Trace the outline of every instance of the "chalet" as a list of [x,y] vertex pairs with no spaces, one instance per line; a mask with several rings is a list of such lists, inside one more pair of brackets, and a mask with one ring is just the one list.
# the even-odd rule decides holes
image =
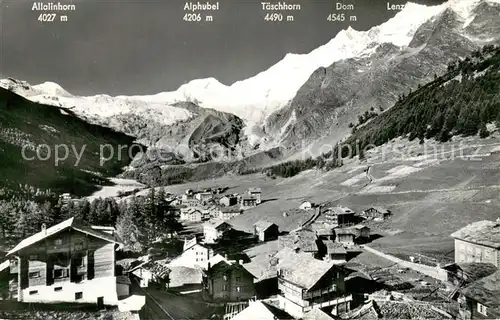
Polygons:
[[261,188],[249,188],[248,191],[248,195],[251,197],[256,199],[256,203],[259,204],[261,203],[261,196],[262,192]]
[[251,196],[243,196],[241,199],[241,207],[244,208],[249,208],[254,207],[258,205],[258,199]]
[[232,218],[240,215],[243,211],[242,209],[237,206],[233,206],[231,207],[220,208],[219,210],[219,213],[218,218],[222,220],[228,220],[232,219]]
[[228,207],[233,206],[238,204],[238,198],[234,196],[228,195],[230,196],[224,196],[219,200],[219,204],[223,206]]
[[318,246],[317,242],[318,240],[316,235],[314,231],[308,228],[305,228],[290,232],[288,235],[279,236],[278,240],[278,244],[279,250],[286,248],[289,248],[297,252],[300,252],[308,254],[312,257],[317,257],[318,253]]
[[335,207],[326,208],[321,214],[324,216],[325,222],[335,227],[342,227],[349,226],[354,224],[356,219],[355,212],[346,207],[339,206]]
[[371,220],[380,221],[387,219],[390,215],[390,211],[385,208],[381,207],[370,207],[362,212],[362,216],[367,219]]
[[199,192],[201,193],[197,193],[195,196],[196,199],[203,203],[205,203],[211,200],[212,198],[212,193],[210,192]]
[[196,208],[190,207],[186,208],[181,209],[180,214],[180,220],[184,221],[195,222],[201,222],[204,216],[200,210]]
[[331,241],[325,241],[323,242],[326,248],[326,254],[324,258],[325,261],[330,261],[334,263],[335,264],[341,264],[346,263],[347,252],[343,245],[340,243],[335,242]]
[[182,266],[194,268],[195,267],[199,267],[205,269],[208,267],[208,261],[212,258],[214,254],[213,250],[197,242],[196,236],[193,239],[189,240],[186,239],[184,243],[183,251],[180,255],[173,259],[170,263],[171,266]]
[[264,220],[258,220],[253,226],[254,235],[256,235],[259,239],[259,241],[263,242],[277,239],[279,235],[279,229],[278,225],[275,224]]
[[245,301],[255,296],[254,279],[255,277],[239,262],[230,262],[222,261],[212,266],[209,266],[205,273],[204,282],[204,288],[206,293],[212,300],[231,301]]
[[355,233],[352,229],[348,228],[337,228],[339,229],[335,229],[336,238],[335,239],[336,242],[341,243],[345,245],[354,245],[355,243]]
[[370,238],[370,228],[366,226],[362,225],[356,225],[348,229],[352,230],[355,235],[355,238]]
[[203,228],[204,234],[204,242],[207,243],[214,243],[218,240],[223,237],[224,234],[228,231],[232,229],[232,226],[228,223],[222,220],[213,220],[215,221],[210,221],[204,224]]
[[345,296],[344,270],[330,262],[317,260],[307,254],[301,253],[297,253],[293,250],[289,248],[284,248],[275,255],[277,259],[278,287],[280,293],[278,297],[280,308],[284,310],[294,317],[301,318],[314,308],[318,308],[333,307],[333,314],[339,314],[350,310],[350,301],[352,301],[352,296]]
[[460,305],[459,313],[461,319],[500,319],[500,269],[494,273],[488,276],[474,282],[466,287],[462,291],[462,295],[459,301]]
[[73,217],[49,228],[43,226],[41,231],[23,240],[16,246],[8,252],[7,256],[16,258],[15,263],[11,264],[11,272],[17,275],[10,286],[11,296],[21,302],[61,302],[94,303],[101,305],[118,305],[117,278],[115,272],[115,251],[119,245],[115,238],[109,234],[92,228],[76,221]]
[[500,220],[494,221],[489,221],[486,220],[475,222],[451,234],[451,237],[455,239],[455,262],[475,262],[490,263],[494,264],[497,268],[500,267]]
[[304,201],[304,203],[303,201],[299,207],[299,209],[304,210],[309,210],[313,208],[314,206],[314,204],[312,202],[308,201]]
[[128,272],[138,279],[139,285],[144,288],[148,287],[152,284],[165,289],[169,287],[170,280],[169,275],[171,270],[166,266],[156,261],[152,260],[147,260],[131,268]]
[[232,318],[232,320],[247,320],[251,319],[266,320],[274,320],[278,319],[289,320],[295,319],[293,317],[284,311],[270,304],[263,301],[249,301],[249,306]]

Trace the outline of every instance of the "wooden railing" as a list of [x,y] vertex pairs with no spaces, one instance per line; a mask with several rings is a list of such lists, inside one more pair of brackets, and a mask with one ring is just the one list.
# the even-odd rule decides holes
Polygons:
[[325,308],[330,306],[339,305],[339,304],[349,302],[353,300],[352,294],[344,297],[334,299],[320,303],[311,303],[309,307],[304,308],[304,312],[307,312],[313,309],[313,307],[316,308]]
[[323,289],[310,292],[303,292],[302,297],[305,300],[311,299],[313,298],[320,297],[329,293],[337,291],[337,286],[334,284],[329,287]]

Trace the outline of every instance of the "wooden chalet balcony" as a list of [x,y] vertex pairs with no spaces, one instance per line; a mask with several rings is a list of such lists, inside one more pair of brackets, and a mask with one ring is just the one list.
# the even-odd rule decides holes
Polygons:
[[302,297],[305,300],[313,299],[328,294],[332,292],[336,292],[337,290],[337,286],[334,284],[330,286],[319,290],[317,290],[310,292],[303,292]]
[[324,308],[337,305],[348,302],[352,301],[353,299],[352,295],[348,295],[348,296],[331,299],[327,301],[319,303],[311,303],[308,307],[304,308],[304,312],[307,312],[313,309],[313,307],[316,308]]

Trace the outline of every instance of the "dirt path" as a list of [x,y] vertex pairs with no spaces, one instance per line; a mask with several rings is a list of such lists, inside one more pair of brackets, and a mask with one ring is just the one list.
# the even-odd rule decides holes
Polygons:
[[431,277],[440,281],[446,281],[446,274],[443,270],[438,267],[433,267],[402,260],[396,257],[382,252],[367,246],[362,247],[368,251],[376,255],[398,264],[403,267],[408,268],[420,273]]

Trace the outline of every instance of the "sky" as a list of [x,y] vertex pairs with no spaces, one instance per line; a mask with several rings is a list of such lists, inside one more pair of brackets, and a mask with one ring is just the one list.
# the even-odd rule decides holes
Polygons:
[[[18,0],[0,0],[0,76],[21,79],[33,84],[49,81],[57,82],[72,94],[87,95],[104,93],[111,95],[153,94],[164,91],[172,91],[193,79],[212,77],[227,85],[245,79],[265,70],[283,58],[286,53],[306,53],[328,42],[341,30],[351,26],[357,30],[366,30],[387,20],[397,12],[387,10],[387,2],[380,0],[346,0],[343,4],[354,4],[354,11],[344,11],[348,16],[356,15],[356,22],[334,22],[326,20],[329,13],[340,13],[335,10],[336,1],[290,0],[286,2],[301,4],[301,10],[283,14],[293,14],[293,22],[269,22],[264,20],[266,12],[262,10],[261,1],[253,0],[219,0],[220,11],[212,12],[213,22],[183,22],[185,1],[175,0],[58,0],[62,4],[75,4],[75,10],[58,14],[54,22],[38,22],[41,11],[31,11],[34,1]],[[431,6],[438,4],[443,0],[414,0]],[[67,15],[67,21],[61,23],[59,15]],[[405,0],[392,0],[393,4],[402,4]]]

